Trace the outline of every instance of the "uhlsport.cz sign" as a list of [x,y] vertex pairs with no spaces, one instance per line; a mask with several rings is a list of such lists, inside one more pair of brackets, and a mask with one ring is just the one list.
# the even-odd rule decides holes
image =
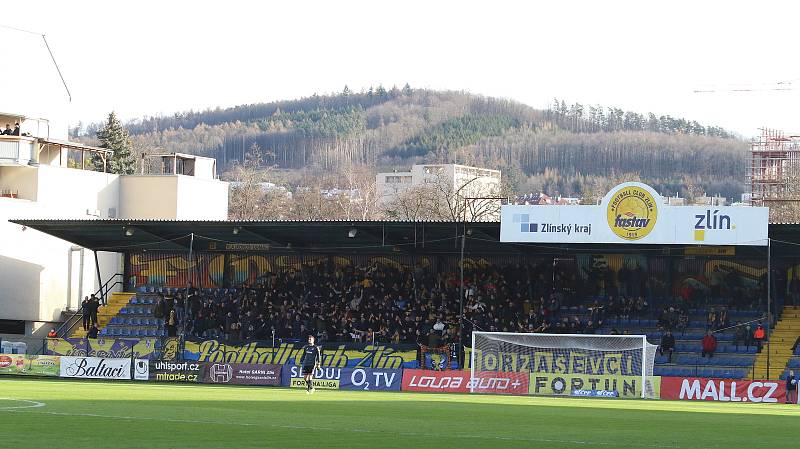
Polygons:
[[760,207],[706,206],[669,206],[651,187],[641,183],[624,183],[615,187],[605,196],[600,205],[549,206],[508,205],[501,208],[501,242],[563,243],[679,244],[684,245],[739,245],[766,246],[768,235],[768,208]]

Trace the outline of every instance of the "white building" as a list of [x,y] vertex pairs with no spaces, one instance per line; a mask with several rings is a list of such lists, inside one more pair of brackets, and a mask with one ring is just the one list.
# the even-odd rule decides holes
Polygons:
[[[0,80],[14,95],[0,97],[0,125],[20,123],[20,135],[0,135],[0,333],[20,333],[22,327],[26,335],[47,333],[49,323],[62,321],[62,312],[77,308],[81,298],[97,291],[100,285],[94,253],[64,241],[7,221],[11,219],[104,219],[108,218],[226,220],[228,211],[228,184],[217,179],[215,160],[185,155],[163,155],[161,172],[155,174],[123,176],[90,170],[92,155],[111,156],[105,150],[67,141],[68,127],[64,112],[68,110],[69,101],[61,81],[47,54],[40,36],[36,36],[39,47],[26,40],[31,36],[20,33],[5,41],[15,50],[14,64],[0,72]],[[116,273],[122,273],[122,259],[118,253],[97,252],[101,280],[106,281]],[[31,66],[50,74],[44,82],[41,77],[30,77]],[[48,64],[41,64],[43,56]]]
[[497,170],[460,165],[452,164],[428,164],[424,165],[413,165],[409,172],[400,172],[378,173],[376,178],[378,201],[383,204],[390,202],[400,194],[413,187],[438,183],[443,188],[462,197],[479,197],[496,196],[500,194],[501,186],[501,172]]

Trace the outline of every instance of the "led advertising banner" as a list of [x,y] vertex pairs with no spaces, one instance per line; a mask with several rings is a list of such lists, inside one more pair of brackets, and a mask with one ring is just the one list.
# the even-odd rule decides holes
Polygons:
[[633,182],[617,185],[605,196],[600,205],[548,205],[544,206],[508,205],[501,207],[501,242],[560,243],[678,244],[683,245],[737,245],[766,246],[768,235],[768,208],[759,207],[711,206],[670,206],[648,185]]

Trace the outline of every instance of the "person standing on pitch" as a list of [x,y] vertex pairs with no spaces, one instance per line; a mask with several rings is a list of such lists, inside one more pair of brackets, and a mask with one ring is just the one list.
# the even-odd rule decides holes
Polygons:
[[308,335],[308,344],[303,349],[303,354],[300,363],[302,367],[302,371],[307,387],[307,394],[313,393],[315,390],[313,387],[313,379],[315,370],[320,367],[322,360],[322,354],[320,348],[315,345],[315,337],[312,335]]
[[786,379],[786,404],[798,403],[796,394],[797,390],[797,380],[794,371],[790,370]]

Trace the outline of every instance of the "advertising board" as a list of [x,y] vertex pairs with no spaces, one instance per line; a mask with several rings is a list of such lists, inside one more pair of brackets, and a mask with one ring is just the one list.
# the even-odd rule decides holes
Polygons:
[[732,402],[781,403],[785,402],[786,396],[785,382],[766,380],[745,380],[675,377],[662,377],[660,398],[664,399],[677,400],[704,400],[709,401]]

